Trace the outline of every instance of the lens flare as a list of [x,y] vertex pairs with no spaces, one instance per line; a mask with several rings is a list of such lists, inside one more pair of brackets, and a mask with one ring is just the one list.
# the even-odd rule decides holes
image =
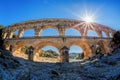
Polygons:
[[83,16],[83,21],[88,22],[86,23],[94,22],[94,18],[91,16],[85,16],[84,18]]

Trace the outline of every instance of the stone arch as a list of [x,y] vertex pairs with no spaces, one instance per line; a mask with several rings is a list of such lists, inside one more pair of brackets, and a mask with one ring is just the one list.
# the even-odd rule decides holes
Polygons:
[[88,30],[87,29],[86,36],[89,36],[100,37],[98,33],[94,30],[90,30],[92,29]]
[[107,37],[107,38],[111,38],[110,37],[109,31],[105,31],[105,33]]
[[57,43],[49,41],[44,41],[46,42],[40,42],[40,43],[36,45],[35,50],[35,52],[38,52],[38,50],[46,46],[54,46],[57,50],[58,48],[58,52],[60,49]]
[[13,33],[13,37],[12,35],[13,38],[17,38],[19,33],[19,30],[15,30]]
[[35,36],[35,30],[33,28],[29,28],[29,29],[24,30],[23,34],[22,32],[22,37],[31,37]]
[[103,31],[102,32],[102,37],[107,37],[106,33]]
[[[76,53],[81,52],[79,53],[83,52],[82,48],[81,47],[76,45],[74,45],[70,46],[69,50],[70,48],[69,53]],[[72,49],[75,48],[76,49],[77,47],[77,50],[71,50],[72,47]],[[78,50],[79,48],[79,52]]]
[[[72,45],[71,47],[70,45],[69,52],[69,60],[71,63],[74,59],[74,61],[78,61],[78,59],[83,59],[84,57],[82,48],[80,46]],[[83,56],[77,56],[79,57],[75,56],[70,56],[74,54],[75,55],[79,55],[79,54]],[[72,53],[73,54],[71,54],[71,53]]]
[[80,40],[78,41],[73,42],[69,45],[72,46],[73,45],[80,46],[81,47],[84,53],[84,59],[88,59],[94,56],[92,53],[92,51],[88,43],[84,41]]
[[[45,28],[41,29],[41,31],[40,31],[40,36],[59,36],[60,34],[59,30],[57,28],[54,28],[54,27],[45,27]],[[46,35],[43,35],[44,34],[44,31],[48,30],[50,33],[46,32]],[[51,34],[51,33],[53,33]]]
[[79,30],[75,28],[70,27],[72,28],[67,28],[64,33],[65,36],[81,36],[81,34]]
[[97,43],[98,46],[101,51],[102,54],[106,54],[110,53],[110,49],[108,45],[109,43],[103,40],[99,40]]
[[112,33],[109,33],[111,39],[113,37]]
[[44,41],[46,42],[40,42],[40,43],[36,45],[34,52],[33,60],[37,60],[36,59],[38,55],[39,50],[46,46],[51,46],[55,47],[58,51],[60,54],[60,48],[57,43],[49,41]]
[[[12,54],[13,56],[20,57],[20,58],[28,59],[28,54],[26,53],[26,51],[28,47],[26,46],[25,42],[20,41],[17,42],[13,46]],[[24,49],[23,48],[24,48]],[[24,51],[23,50],[24,50]]]

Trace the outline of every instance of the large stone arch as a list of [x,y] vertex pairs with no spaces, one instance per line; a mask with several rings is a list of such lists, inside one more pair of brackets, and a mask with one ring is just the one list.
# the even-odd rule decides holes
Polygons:
[[79,46],[82,48],[82,49],[84,53],[84,59],[88,59],[94,56],[94,54],[93,54],[91,49],[88,43],[84,41],[80,40],[78,41],[73,42],[68,46],[74,46],[72,45]]
[[36,59],[39,55],[38,54],[39,50],[46,46],[51,46],[55,47],[58,51],[60,54],[60,48],[58,44],[54,42],[48,41],[44,41],[46,42],[40,42],[39,45],[38,43],[34,49],[34,51],[33,60],[37,60]]

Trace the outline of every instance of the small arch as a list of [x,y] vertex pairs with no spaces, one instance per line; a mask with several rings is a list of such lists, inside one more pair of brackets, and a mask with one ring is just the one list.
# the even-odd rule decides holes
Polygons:
[[65,36],[81,36],[80,32],[76,29],[74,28],[70,28],[65,31]]
[[13,38],[17,38],[19,31],[20,30],[16,30],[13,35]]
[[107,37],[106,33],[103,31],[102,32],[102,37]]
[[51,28],[47,28],[43,30],[40,34],[42,36],[59,36],[59,33],[57,29]]
[[110,32],[109,34],[111,39],[113,36]]
[[88,30],[87,32],[87,36],[95,37],[99,37],[97,33],[96,32],[92,30]]
[[70,62],[77,61],[79,60],[77,59],[83,59],[84,57],[83,51],[81,47],[79,46],[74,45],[70,46],[69,50],[70,48],[69,53],[69,60]]
[[29,30],[25,30],[23,34],[23,37],[32,37],[36,34],[35,33],[34,29],[27,29]]

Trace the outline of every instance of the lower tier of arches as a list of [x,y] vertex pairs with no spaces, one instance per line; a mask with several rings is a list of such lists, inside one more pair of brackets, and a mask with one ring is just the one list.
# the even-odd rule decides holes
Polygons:
[[100,40],[96,42],[95,41],[91,41],[95,43],[94,44],[86,42],[85,40],[78,40],[80,39],[76,40],[69,39],[67,40],[66,38],[66,42],[61,41],[58,39],[59,40],[54,40],[54,39],[50,41],[49,39],[48,41],[44,39],[42,40],[44,41],[38,42],[37,41],[35,42],[31,41],[33,42],[25,41],[27,42],[20,40],[22,41],[7,41],[4,43],[4,47],[8,50],[9,50],[15,55],[16,55],[18,50],[19,52],[22,48],[23,50],[26,49],[26,51],[28,59],[33,61],[37,58],[39,50],[46,46],[51,46],[55,47],[58,51],[59,55],[59,61],[62,62],[69,62],[69,51],[71,46],[77,46],[81,47],[81,48],[83,51],[84,55],[84,59],[88,59],[96,55],[96,50],[99,46],[99,49],[103,50],[102,51],[102,53],[106,54],[110,52],[110,49],[108,45],[108,42],[104,41],[105,40]]

